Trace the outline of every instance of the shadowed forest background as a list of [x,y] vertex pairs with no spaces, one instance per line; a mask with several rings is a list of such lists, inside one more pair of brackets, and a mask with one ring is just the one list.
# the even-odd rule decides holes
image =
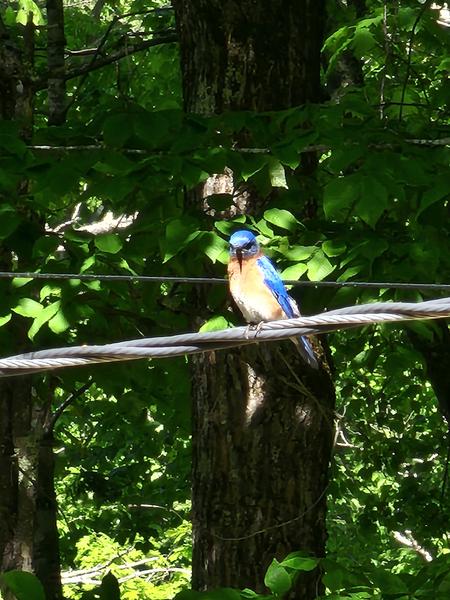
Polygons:
[[[449,203],[450,181],[450,19],[447,5],[426,1],[336,0],[174,0],[173,6],[152,0],[0,0],[0,271],[204,277],[225,277],[229,234],[238,228],[251,228],[286,280],[351,282],[450,283]],[[450,596],[448,455],[450,408],[450,335],[445,321],[367,327],[331,334],[315,345],[322,369],[312,374],[288,342],[181,358],[76,368],[0,380],[0,594],[6,600],[258,599],[447,600]],[[38,349],[225,328],[243,323],[223,285],[32,279],[0,279],[0,356]],[[405,290],[385,285],[378,289],[294,287],[291,291],[305,314],[377,300],[417,301],[446,295],[445,291]]]

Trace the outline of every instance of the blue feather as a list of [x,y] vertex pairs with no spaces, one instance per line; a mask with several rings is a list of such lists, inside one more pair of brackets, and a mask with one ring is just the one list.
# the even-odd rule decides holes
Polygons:
[[[297,305],[289,295],[279,275],[271,261],[267,256],[262,256],[257,259],[257,264],[263,274],[264,282],[275,297],[288,318],[294,318],[300,315]],[[318,363],[313,350],[308,340],[302,335],[297,338],[291,338],[295,341],[298,348],[305,361],[314,369],[318,369]]]
[[283,283],[273,264],[267,256],[263,256],[257,259],[257,264],[263,274],[264,282],[271,291],[275,297],[288,318],[293,318],[296,316],[294,312],[291,300]]

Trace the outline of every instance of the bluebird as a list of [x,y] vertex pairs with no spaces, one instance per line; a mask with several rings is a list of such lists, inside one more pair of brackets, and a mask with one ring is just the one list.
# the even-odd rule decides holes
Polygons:
[[[296,303],[289,295],[280,277],[270,259],[263,254],[253,233],[246,230],[241,230],[234,233],[230,238],[229,243],[230,257],[228,267],[229,285],[231,294],[247,322],[253,324],[275,320],[299,317],[300,312]],[[304,337],[294,338],[301,355],[310,367],[317,369],[318,363],[313,350],[308,340]]]

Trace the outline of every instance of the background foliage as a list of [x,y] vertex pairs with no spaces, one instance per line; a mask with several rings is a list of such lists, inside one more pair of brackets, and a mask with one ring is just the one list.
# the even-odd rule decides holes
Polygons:
[[[46,72],[46,28],[36,28],[36,100],[32,140],[24,142],[20,123],[0,121],[0,239],[4,248],[15,254],[17,271],[223,276],[228,235],[238,222],[255,229],[268,253],[276,259],[285,278],[448,283],[450,279],[449,226],[449,31],[430,2],[384,3],[378,0],[348,4],[329,1],[328,37],[324,46],[323,103],[269,114],[235,113],[203,118],[182,114],[177,44],[167,42],[68,80],[69,109],[65,126],[46,126],[47,92],[40,84]],[[66,580],[76,570],[64,591],[68,598],[115,597],[114,578],[106,579],[101,597],[89,591],[108,570],[121,581],[122,598],[168,598],[188,586],[190,547],[189,508],[189,375],[185,359],[76,369],[36,379],[37,394],[53,393],[55,406],[93,377],[87,392],[72,402],[57,422],[57,488],[60,511],[61,551]],[[439,327],[427,324],[404,330],[387,326],[330,335],[338,394],[338,430],[329,499],[329,557],[322,562],[329,598],[449,598],[448,492],[441,493],[448,439],[419,343],[443,338]],[[47,281],[0,280],[0,342],[4,355],[13,346],[16,327],[26,327],[31,348],[105,341],[186,331],[192,318],[189,286],[77,281]],[[71,51],[101,44],[107,52],[174,29],[172,10],[154,1],[104,2],[99,18],[93,19],[91,2],[67,2],[65,8],[67,47]],[[207,199],[212,210],[201,219],[183,205],[183,192],[227,167],[232,169],[235,182],[254,187],[266,202],[260,218],[223,218],[233,202],[232,195],[214,195]],[[374,300],[426,298],[424,293],[385,290],[309,289],[301,292],[304,313]],[[264,581],[273,598],[283,596],[297,570],[309,569],[308,558],[295,555],[271,566]],[[20,0],[1,9],[12,38],[20,45],[27,11],[33,11],[36,26],[46,22],[42,2]],[[209,327],[240,321],[229,309],[225,289],[215,286],[208,295]],[[315,176],[297,176],[304,154],[318,150],[321,162]],[[67,54],[67,70],[72,73],[102,57]],[[257,598],[252,592],[220,591],[220,598]],[[313,217],[299,220],[311,203],[317,207]],[[244,131],[247,147],[239,149],[234,142]],[[207,596],[183,591],[180,600]]]

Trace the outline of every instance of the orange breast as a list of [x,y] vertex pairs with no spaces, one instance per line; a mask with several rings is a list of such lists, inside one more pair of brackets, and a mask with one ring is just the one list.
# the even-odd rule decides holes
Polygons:
[[247,322],[256,323],[263,321],[277,320],[285,317],[283,310],[270,290],[264,283],[263,276],[256,262],[258,257],[242,261],[242,271],[237,259],[231,259],[228,266],[228,270],[230,291],[235,301]]

